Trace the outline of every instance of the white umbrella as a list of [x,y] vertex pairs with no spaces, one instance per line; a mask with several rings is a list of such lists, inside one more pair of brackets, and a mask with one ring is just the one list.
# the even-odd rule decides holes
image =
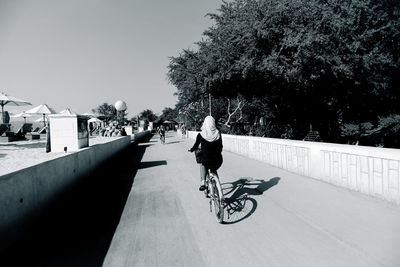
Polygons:
[[22,117],[24,118],[24,123],[26,123],[26,118],[29,117],[33,117],[29,114],[24,113],[26,112],[22,112],[15,115],[10,116],[15,118]]
[[88,116],[92,118],[96,116],[95,115],[91,113],[85,112],[87,113],[81,114],[87,116]]
[[92,118],[87,121],[89,122],[93,122],[98,123],[103,122],[97,118]]
[[56,113],[53,109],[49,107],[45,104],[42,104],[25,112],[25,113],[34,114],[43,114],[43,121],[45,124],[45,115],[48,114],[54,114]]
[[13,105],[19,106],[26,105],[30,105],[32,104],[24,100],[11,96],[8,95],[4,93],[0,93],[0,103],[2,110],[2,115],[4,111],[4,105],[8,104]]
[[70,108],[67,108],[59,112],[59,114],[68,115],[76,115],[77,113],[72,111]]

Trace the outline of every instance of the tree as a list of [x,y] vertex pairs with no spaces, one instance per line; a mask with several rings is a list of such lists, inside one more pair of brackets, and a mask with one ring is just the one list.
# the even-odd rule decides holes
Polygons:
[[[242,110],[242,118],[250,117],[258,110],[269,119],[268,128],[280,129],[275,134],[288,128],[295,139],[301,139],[306,135],[310,124],[321,133],[322,138],[327,141],[340,141],[341,125],[348,123],[360,123],[369,122],[376,125],[381,115],[400,114],[400,58],[400,6],[396,0],[374,1],[370,0],[362,1],[340,0],[329,1],[313,0],[309,1],[301,0],[236,0],[223,3],[216,14],[207,15],[214,21],[214,25],[205,31],[203,40],[199,41],[197,50],[185,50],[177,57],[170,58],[168,77],[171,83],[176,86],[179,104],[184,107],[191,104],[197,107],[209,93],[215,98],[234,100],[240,94],[246,101],[246,106]],[[227,108],[229,101],[216,103]],[[262,99],[262,111],[258,99]]]
[[179,114],[185,122],[187,129],[198,130],[199,130],[206,115],[207,116],[208,115],[208,111],[206,107],[204,105],[204,101],[200,100],[196,101],[194,101],[187,104],[179,103],[177,104],[176,109],[177,109]]
[[104,120],[107,122],[112,121],[117,119],[117,112],[116,108],[112,105],[107,103],[103,103],[96,108],[92,109],[92,112],[96,114],[99,114],[100,119]]
[[162,115],[161,113],[160,118],[161,119],[164,121],[173,121],[177,120],[178,116],[178,111],[175,109],[169,107],[165,107],[162,111]]
[[157,117],[152,110],[149,109],[145,109],[147,110],[143,110],[139,115],[139,118],[142,120],[144,120],[148,122],[152,122],[156,120],[157,118]]

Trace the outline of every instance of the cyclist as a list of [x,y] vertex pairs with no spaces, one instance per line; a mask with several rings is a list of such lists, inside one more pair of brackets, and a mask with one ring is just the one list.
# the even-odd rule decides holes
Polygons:
[[185,138],[186,136],[186,128],[184,124],[182,124],[181,129],[182,138]]
[[164,144],[165,142],[165,130],[163,125],[161,125],[158,132],[160,136],[161,143]]
[[195,143],[189,151],[191,152],[195,151],[201,144],[200,169],[201,185],[199,188],[200,191],[204,191],[206,189],[205,182],[207,171],[209,168],[213,173],[217,174],[217,170],[222,164],[223,160],[221,152],[223,147],[222,142],[222,138],[220,133],[216,126],[214,118],[211,116],[207,116],[204,120],[203,124],[201,128],[201,132],[197,135]]

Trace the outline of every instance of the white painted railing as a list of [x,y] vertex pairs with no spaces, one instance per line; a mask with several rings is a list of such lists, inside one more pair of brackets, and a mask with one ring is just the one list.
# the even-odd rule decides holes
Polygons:
[[[326,143],[299,141],[283,139],[228,135],[222,134],[224,150],[236,153],[254,159],[265,162],[269,164],[301,175],[310,177],[384,199],[388,201],[400,204],[400,150],[396,149],[380,148]],[[195,139],[197,132],[188,132],[188,138]]]

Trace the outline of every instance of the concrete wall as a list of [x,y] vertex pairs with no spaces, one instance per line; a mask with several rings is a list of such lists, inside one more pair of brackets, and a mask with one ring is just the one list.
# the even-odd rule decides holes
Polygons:
[[[310,177],[366,194],[384,199],[388,201],[400,204],[400,150],[383,148],[312,142],[245,136],[222,135],[224,150],[232,152],[254,159],[265,162],[271,165],[302,175]],[[188,136],[193,139],[197,136],[197,132],[188,132]]]
[[132,140],[134,141],[138,141],[144,137],[151,133],[151,131],[147,130],[145,131],[143,131],[135,133],[132,136]]
[[43,210],[52,199],[81,177],[98,166],[108,158],[112,156],[126,147],[131,143],[131,136],[126,136],[107,143],[97,144],[73,153],[69,153],[62,157],[11,173],[1,176],[0,177],[0,248],[22,233],[28,218],[33,218]]

